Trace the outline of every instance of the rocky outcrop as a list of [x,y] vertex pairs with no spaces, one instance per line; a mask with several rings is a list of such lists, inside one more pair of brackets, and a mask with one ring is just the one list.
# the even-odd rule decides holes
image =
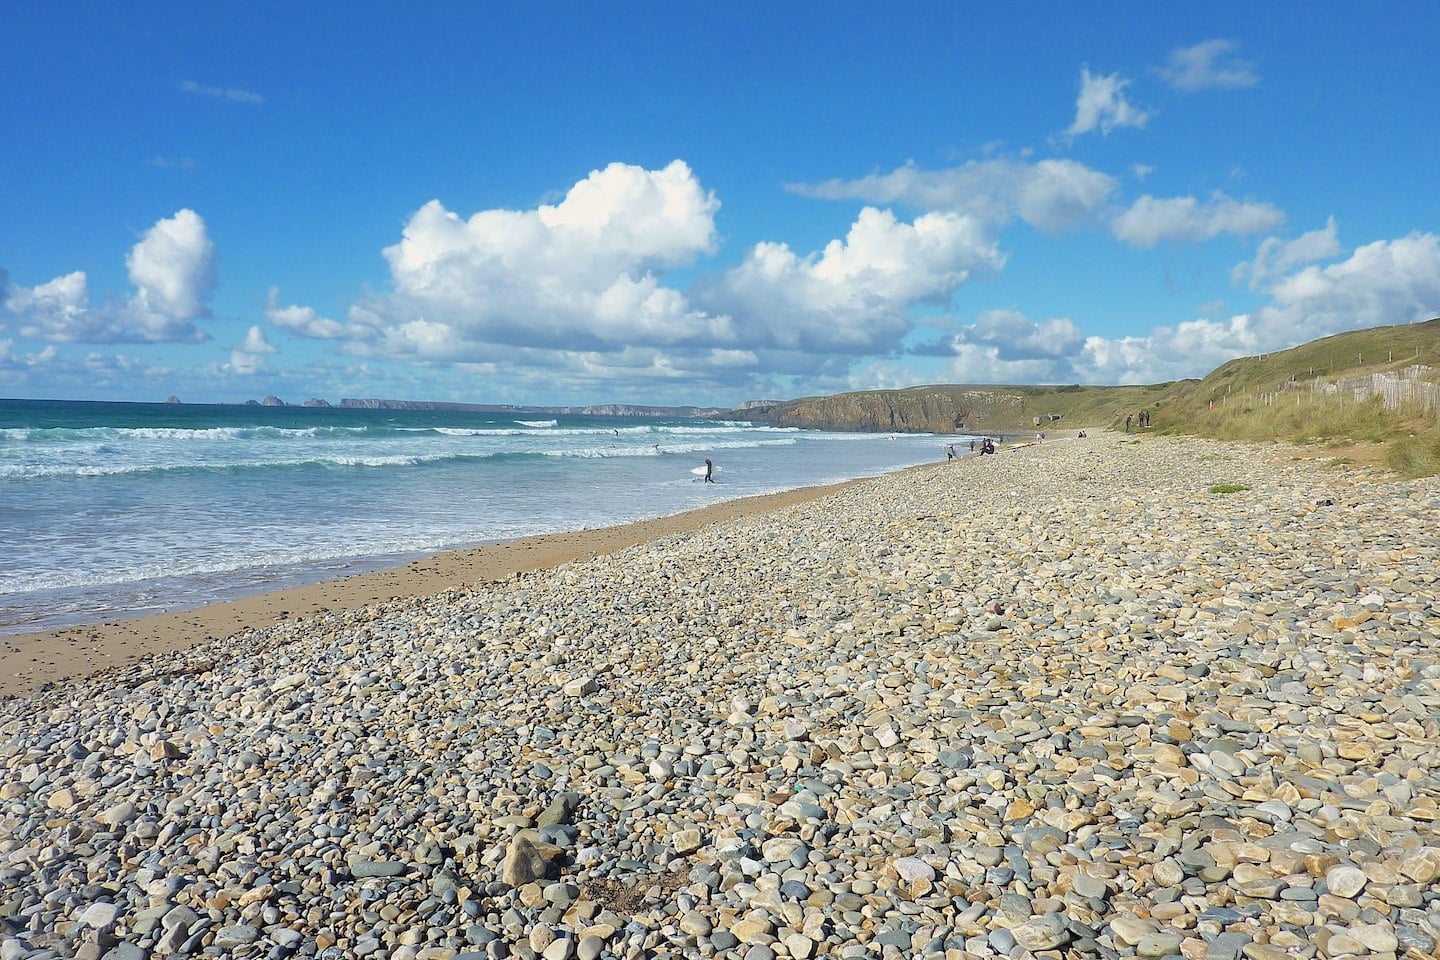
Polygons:
[[267,395],[261,402],[261,406],[285,406],[285,402],[273,395]]
[[312,398],[306,400],[302,405],[303,407],[324,408],[330,408],[331,404],[322,398]]
[[1011,428],[1019,424],[1026,402],[1025,396],[1000,389],[978,389],[958,387],[926,387],[887,391],[873,391],[807,398],[771,404],[756,402],[721,415],[725,418],[765,422],[775,426],[862,432],[923,432],[944,434]]
[[179,396],[171,395],[167,397],[165,402],[168,404],[181,404],[182,401],[177,397]]
[[937,393],[909,396],[890,391],[881,391],[802,399],[781,404],[766,415],[771,425],[840,430],[875,432],[921,432],[952,433],[963,429],[968,410],[949,394]]

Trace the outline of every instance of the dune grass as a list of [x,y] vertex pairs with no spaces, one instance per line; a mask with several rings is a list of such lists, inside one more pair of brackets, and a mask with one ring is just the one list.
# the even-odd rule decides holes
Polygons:
[[1303,391],[1283,391],[1279,393],[1228,397],[1211,409],[1162,408],[1156,419],[1156,429],[1167,434],[1194,434],[1229,440],[1280,440],[1298,444],[1337,448],[1357,444],[1373,444],[1385,446],[1384,466],[1406,478],[1440,474],[1440,421],[1435,412],[1407,406],[1388,411],[1378,398],[1359,402]]
[[1440,429],[1432,429],[1424,432],[1399,438],[1391,442],[1386,457],[1386,465],[1405,478],[1440,475]]

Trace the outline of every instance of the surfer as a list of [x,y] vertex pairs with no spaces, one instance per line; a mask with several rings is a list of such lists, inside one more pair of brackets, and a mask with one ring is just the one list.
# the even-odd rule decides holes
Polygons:
[[714,466],[711,459],[707,458],[705,461],[705,467],[704,482],[709,483],[713,483],[715,482],[713,478]]

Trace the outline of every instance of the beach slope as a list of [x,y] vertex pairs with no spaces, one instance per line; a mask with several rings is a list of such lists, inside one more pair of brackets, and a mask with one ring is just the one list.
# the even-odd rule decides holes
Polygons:
[[0,938],[8,955],[360,956],[431,960],[496,956],[590,957],[1175,956],[1433,956],[1440,933],[1440,631],[1436,481],[1394,482],[1285,458],[1280,448],[1108,435],[1025,448],[870,480],[777,511],[736,518],[498,582],[287,621],[0,706]]

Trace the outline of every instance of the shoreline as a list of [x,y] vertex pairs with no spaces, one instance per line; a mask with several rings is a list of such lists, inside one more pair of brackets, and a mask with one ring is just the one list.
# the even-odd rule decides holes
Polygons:
[[[609,553],[742,516],[764,513],[812,500],[875,478],[860,477],[836,483],[737,498],[670,515],[603,527],[536,535],[428,555],[406,564],[254,594],[210,604],[160,613],[0,636],[0,698],[32,695],[52,684],[78,681],[110,669],[130,666],[147,657],[186,650],[231,638],[243,632],[336,611],[355,609],[397,598],[432,596],[454,588],[504,581],[519,573],[556,567],[572,560]],[[895,473],[946,466],[942,461],[899,468]]]
[[458,960],[500,954],[565,958],[904,956],[1218,956],[1276,960],[1318,943],[1323,956],[1434,957],[1440,938],[1440,612],[1440,478],[1406,481],[1358,475],[1247,443],[1107,435],[889,473],[772,511],[735,510],[734,518],[495,583],[292,620],[0,705],[0,901],[11,905],[7,952],[26,957],[116,955],[387,956],[395,960]]

